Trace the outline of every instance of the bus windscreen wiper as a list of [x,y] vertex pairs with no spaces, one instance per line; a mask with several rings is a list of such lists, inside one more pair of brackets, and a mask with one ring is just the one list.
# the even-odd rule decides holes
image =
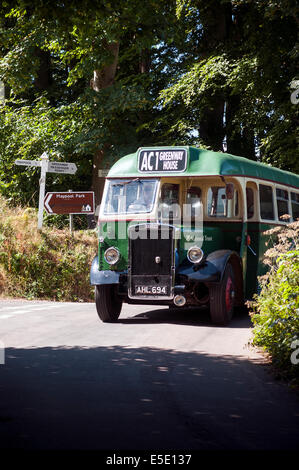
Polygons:
[[132,180],[131,180],[121,183],[112,183],[112,186],[117,186],[122,187],[126,185],[130,184],[134,182],[139,182],[137,183],[143,184],[141,180],[140,182],[140,178],[136,178]]

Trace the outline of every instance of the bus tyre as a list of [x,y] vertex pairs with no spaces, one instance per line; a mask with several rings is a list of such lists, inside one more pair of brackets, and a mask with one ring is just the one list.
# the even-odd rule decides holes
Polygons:
[[234,277],[234,272],[232,266],[228,263],[225,269],[222,281],[218,284],[210,288],[210,314],[212,323],[219,325],[227,325],[230,321],[233,315],[234,307],[235,286]]
[[97,312],[100,319],[104,322],[116,322],[120,314],[122,302],[117,294],[115,285],[97,285],[95,288],[95,300]]

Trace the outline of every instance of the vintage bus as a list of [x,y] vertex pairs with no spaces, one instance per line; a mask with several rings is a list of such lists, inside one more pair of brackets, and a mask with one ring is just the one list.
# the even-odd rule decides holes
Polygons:
[[[90,274],[91,284],[95,286],[95,301],[99,318],[105,322],[117,321],[123,303],[158,305],[167,305],[177,308],[196,307],[200,313],[202,306],[208,306],[212,323],[220,325],[228,324],[236,307],[244,305],[244,301],[251,298],[258,288],[258,276],[266,272],[262,260],[266,247],[265,231],[275,225],[282,225],[299,218],[299,179],[297,175],[237,156],[190,147],[177,147],[141,148],[136,152],[119,159],[111,168],[106,179],[98,221],[99,235],[98,255],[93,260]],[[289,220],[281,217],[288,214]]]

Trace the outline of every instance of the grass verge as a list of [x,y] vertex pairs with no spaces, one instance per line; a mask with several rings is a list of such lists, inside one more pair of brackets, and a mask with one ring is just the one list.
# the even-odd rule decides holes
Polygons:
[[37,213],[35,209],[29,208],[10,208],[3,197],[0,197],[0,295],[10,297],[18,297],[30,299],[47,299],[65,301],[93,301],[93,290],[89,282],[89,273],[91,262],[97,251],[97,237],[96,232],[92,230],[76,231],[71,234],[68,229],[46,228],[41,231],[37,231]]

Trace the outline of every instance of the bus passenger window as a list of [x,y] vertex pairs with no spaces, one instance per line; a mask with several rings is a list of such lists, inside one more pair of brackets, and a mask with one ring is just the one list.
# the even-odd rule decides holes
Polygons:
[[273,194],[271,186],[261,185],[260,183],[259,187],[260,209],[260,215],[262,219],[270,220],[274,220]]
[[227,215],[227,205],[226,192],[225,187],[217,187],[213,186],[215,187],[210,187],[208,191],[208,215],[214,217],[226,217]]
[[197,215],[198,216],[200,216],[200,211],[202,203],[201,200],[201,189],[198,187],[192,187],[188,189],[186,199],[186,204],[188,205],[189,215],[189,217],[191,212],[191,218],[193,218]]
[[249,219],[253,217],[254,215],[254,193],[252,188],[247,187],[246,190],[247,211],[247,218]]
[[289,214],[288,203],[289,196],[287,190],[285,190],[277,188],[276,191],[277,206],[278,212],[278,218],[280,219],[283,217],[281,216],[287,215]]
[[239,202],[238,191],[234,189],[233,198],[227,200],[226,193],[226,187],[221,187],[214,186],[209,188],[208,192],[207,203],[208,216],[217,217],[234,217],[238,216],[239,212]]
[[298,218],[299,220],[299,193],[297,193],[291,192],[291,197],[292,213],[293,219],[295,222]]

